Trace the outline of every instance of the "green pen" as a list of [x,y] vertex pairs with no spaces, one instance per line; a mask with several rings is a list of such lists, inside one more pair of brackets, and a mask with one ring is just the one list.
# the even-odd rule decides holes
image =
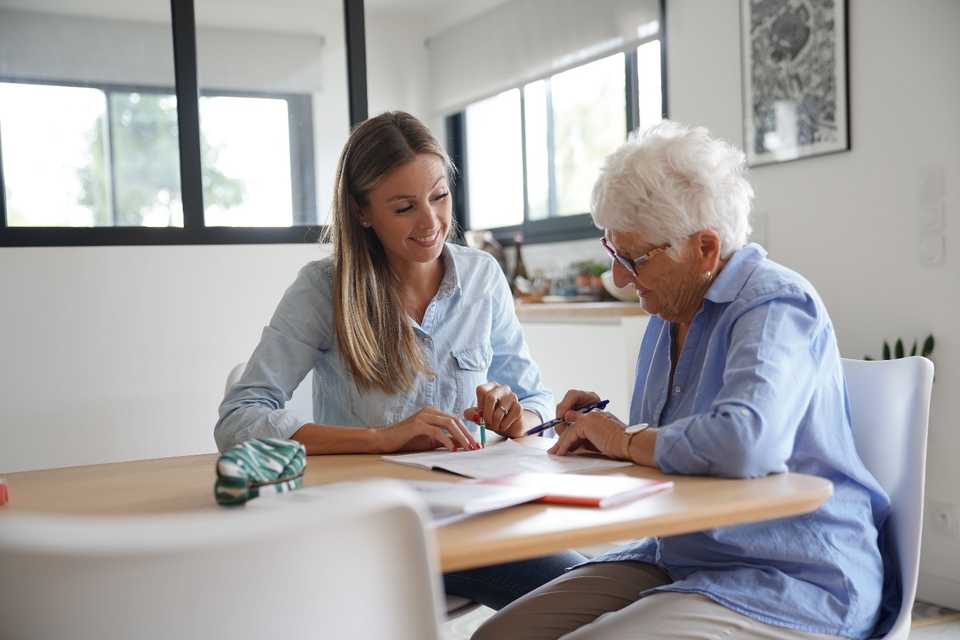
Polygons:
[[480,436],[480,443],[482,448],[485,447],[485,437],[486,431],[484,418],[481,416],[479,420]]

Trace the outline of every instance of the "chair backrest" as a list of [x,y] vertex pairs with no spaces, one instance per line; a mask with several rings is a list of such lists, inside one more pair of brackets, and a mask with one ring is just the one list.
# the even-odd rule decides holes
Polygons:
[[[312,420],[315,419],[313,400],[313,371],[311,370],[293,393],[291,399],[285,404],[285,408],[294,411],[295,415]],[[232,368],[227,377],[224,393],[226,394],[229,390],[240,378],[246,366],[247,362],[241,362]]]
[[922,356],[883,361],[842,360],[848,394],[853,434],[858,453],[866,466],[889,495],[891,502],[888,537],[895,545],[903,590],[900,613],[886,638],[906,638],[909,630],[918,577],[924,494],[924,481],[929,410],[934,370],[932,362]]
[[0,637],[13,640],[24,638],[71,638],[76,640],[183,639],[341,638],[438,639],[442,609],[432,536],[426,535],[423,506],[408,488],[386,481],[313,487],[250,502],[245,506],[198,513],[157,516],[101,517],[10,515],[0,525]]

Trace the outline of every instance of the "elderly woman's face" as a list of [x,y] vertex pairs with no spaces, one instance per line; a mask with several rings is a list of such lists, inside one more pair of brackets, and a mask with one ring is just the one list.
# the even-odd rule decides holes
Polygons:
[[[624,286],[632,282],[636,286],[643,308],[650,313],[672,322],[689,322],[702,304],[704,289],[704,275],[701,258],[693,247],[681,246],[679,259],[665,252],[657,253],[644,263],[636,268],[636,277],[615,259],[612,267],[615,284]],[[619,254],[629,259],[636,259],[663,245],[651,242],[640,233],[632,232],[608,231],[606,235],[608,241]],[[697,236],[692,236],[687,242],[695,244]]]

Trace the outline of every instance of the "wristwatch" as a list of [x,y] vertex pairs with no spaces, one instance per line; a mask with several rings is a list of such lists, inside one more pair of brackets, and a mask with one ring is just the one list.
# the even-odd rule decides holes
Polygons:
[[632,461],[630,454],[630,446],[632,438],[637,434],[648,429],[651,425],[647,423],[640,423],[640,424],[629,426],[624,429],[624,456],[627,461]]

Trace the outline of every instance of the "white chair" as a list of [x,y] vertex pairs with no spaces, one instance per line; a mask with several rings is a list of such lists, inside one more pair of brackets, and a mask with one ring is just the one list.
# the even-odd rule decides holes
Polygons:
[[382,481],[350,485],[306,488],[288,494],[259,498],[242,507],[200,513],[157,516],[103,517],[12,515],[0,527],[0,637],[11,640],[31,638],[70,638],[74,640],[145,640],[229,638],[235,640],[273,638],[438,640],[441,609],[439,577],[432,535],[426,535],[423,505],[410,489],[393,482]]
[[903,591],[899,614],[885,637],[892,640],[907,639],[910,630],[912,609],[917,589],[920,553],[927,433],[934,367],[932,362],[921,356],[884,361],[842,360],[848,393],[853,433],[858,453],[866,466],[889,495],[891,502],[888,537],[894,543]]
[[[297,416],[314,418],[312,381],[314,376],[311,370],[293,393],[290,401],[284,407],[293,410]],[[473,611],[481,605],[466,598],[447,594],[445,598],[445,608],[447,619],[452,620],[459,618]],[[227,377],[225,388],[225,395],[240,378],[246,366],[246,362],[241,362],[233,367]]]

